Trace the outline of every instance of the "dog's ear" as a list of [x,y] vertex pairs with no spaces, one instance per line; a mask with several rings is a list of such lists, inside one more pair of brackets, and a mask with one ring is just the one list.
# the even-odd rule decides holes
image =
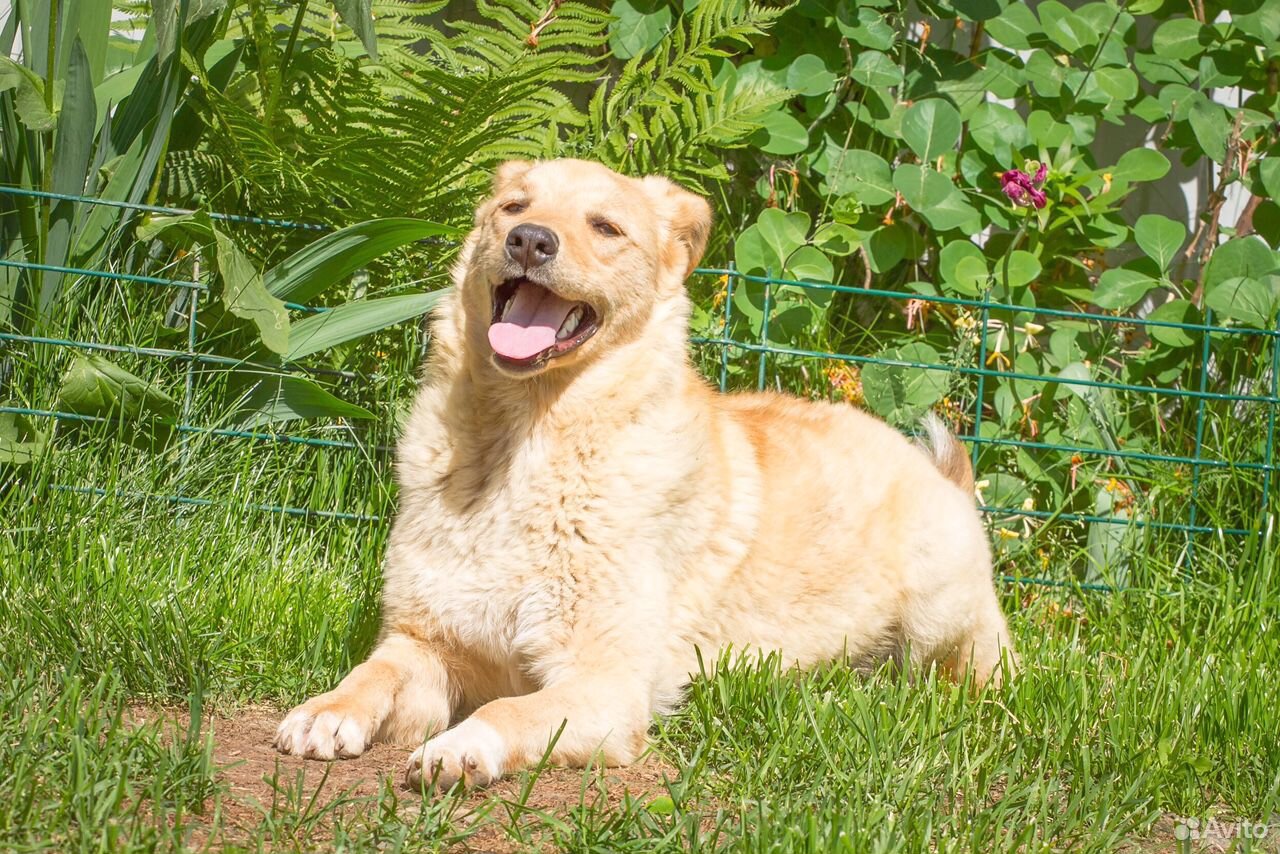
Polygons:
[[665,178],[657,176],[650,176],[643,179],[646,188],[654,200],[662,216],[667,220],[673,240],[673,248],[683,256],[679,261],[672,259],[673,267],[683,262],[684,279],[690,275],[701,259],[711,232],[712,210],[708,202],[702,197],[686,190]]
[[506,186],[518,180],[526,174],[534,165],[533,161],[523,160],[509,160],[500,165],[495,172],[492,190],[496,193]]

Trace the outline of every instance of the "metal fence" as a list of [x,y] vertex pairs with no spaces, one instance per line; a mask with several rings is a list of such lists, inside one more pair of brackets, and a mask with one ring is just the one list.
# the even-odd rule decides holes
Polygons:
[[[892,372],[942,374],[955,389],[950,414],[961,440],[969,444],[981,484],[988,469],[1016,470],[1034,455],[1051,455],[1059,477],[1075,479],[1078,467],[1097,475],[1109,466],[1161,467],[1186,474],[1189,488],[1178,500],[1154,502],[1140,490],[1121,508],[1042,507],[978,499],[1000,538],[1019,539],[1019,527],[1073,526],[1081,532],[1100,526],[1177,536],[1189,567],[1197,537],[1238,538],[1256,534],[1275,504],[1277,412],[1280,408],[1280,325],[1262,330],[1219,323],[1207,309],[1202,324],[1000,302],[988,293],[979,298],[903,292],[744,274],[731,268],[703,268],[695,271],[717,312],[691,340],[696,357],[722,390],[797,386],[797,379],[834,366],[877,367]],[[175,430],[182,435],[307,447],[317,454],[356,450],[381,479],[389,478],[388,446],[345,423],[339,439],[312,431],[272,432],[205,422],[192,397],[197,371],[252,368],[268,371],[306,370],[255,363],[208,350],[200,334],[200,310],[210,288],[206,282],[119,271],[57,267],[1,258],[1,266],[186,294],[184,347],[0,332],[0,357],[17,347],[120,355],[182,365],[185,392]],[[1088,376],[1027,372],[1005,358],[993,359],[993,332],[1011,327],[1017,318],[1073,322],[1099,328],[1120,326],[1146,333],[1161,327],[1199,337],[1192,382],[1138,385],[1100,373]],[[910,311],[930,308],[961,313],[976,320],[976,344],[967,355],[959,348],[950,360],[931,362],[873,354],[804,349],[774,336],[781,292],[843,298]],[[1147,400],[1161,420],[1160,407],[1176,408],[1183,426],[1161,447],[1127,448],[1113,442],[1071,443],[1011,432],[991,413],[994,388],[1008,381],[1062,387],[1084,394],[1106,393],[1136,406]],[[259,500],[253,494],[215,497],[123,491],[93,483],[50,483],[49,488],[93,495],[117,494],[193,507],[225,504],[289,516],[359,523],[382,522],[386,513],[352,512]],[[63,422],[108,422],[107,418],[62,411],[49,400],[13,400],[0,398],[0,414]],[[1222,391],[1215,360],[1221,348],[1244,341],[1257,370],[1251,380]],[[1243,503],[1235,520],[1211,518],[1201,501],[1206,478],[1215,472]],[[1111,589],[1111,580],[1060,578],[1021,572],[1005,576],[1012,581]],[[322,231],[322,227],[260,218],[214,214],[213,219],[259,228]],[[746,287],[764,300],[758,322],[746,322],[735,298]],[[0,194],[21,194],[86,204],[123,204],[0,187]],[[1259,425],[1259,436],[1224,441],[1224,429],[1239,424]],[[177,214],[188,211],[144,205],[123,205],[144,213]],[[334,378],[357,383],[365,379],[353,371],[328,371]],[[289,305],[298,312],[325,311],[317,307]],[[1118,476],[1129,477],[1136,471],[1127,467]]]

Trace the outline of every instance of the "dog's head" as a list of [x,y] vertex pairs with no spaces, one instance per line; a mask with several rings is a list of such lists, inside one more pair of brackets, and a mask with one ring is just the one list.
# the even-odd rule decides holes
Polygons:
[[481,323],[493,363],[506,375],[525,377],[589,359],[640,336],[659,301],[683,296],[683,283],[700,259],[711,227],[711,209],[705,200],[660,177],[628,178],[595,163],[570,159],[540,162],[511,161],[498,168],[493,193],[477,210],[476,226],[469,239],[460,283],[472,342],[479,344]]

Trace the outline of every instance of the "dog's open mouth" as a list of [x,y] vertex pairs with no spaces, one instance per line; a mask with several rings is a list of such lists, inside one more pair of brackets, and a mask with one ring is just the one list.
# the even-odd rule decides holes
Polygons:
[[494,291],[494,314],[488,333],[488,340],[497,358],[510,366],[531,367],[574,350],[598,330],[598,317],[593,308],[586,303],[569,301],[550,290],[523,277],[517,277],[504,282]]

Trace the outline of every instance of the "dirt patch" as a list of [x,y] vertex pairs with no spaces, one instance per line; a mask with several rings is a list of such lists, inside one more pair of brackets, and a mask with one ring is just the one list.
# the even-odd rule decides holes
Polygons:
[[[380,797],[389,785],[395,793],[399,820],[411,823],[425,807],[419,793],[403,784],[403,769],[411,750],[377,743],[358,759],[323,762],[281,755],[271,745],[282,711],[264,707],[244,707],[232,713],[206,716],[203,731],[213,733],[213,758],[222,792],[216,815],[209,814],[210,827],[199,829],[193,842],[216,849],[230,842],[269,841],[323,845],[337,822],[349,827],[374,818],[380,807]],[[677,776],[676,769],[651,756],[630,767],[593,770],[547,768],[540,774],[525,797],[526,778],[507,779],[463,797],[452,812],[454,824],[470,833],[458,850],[495,851],[517,850],[507,831],[513,814],[507,805],[520,802],[520,815],[539,813],[561,815],[584,804],[616,810],[627,796],[643,802],[665,793],[664,782]],[[188,724],[186,709],[130,708],[126,721],[135,726],[162,720],[166,729],[185,732]]]

